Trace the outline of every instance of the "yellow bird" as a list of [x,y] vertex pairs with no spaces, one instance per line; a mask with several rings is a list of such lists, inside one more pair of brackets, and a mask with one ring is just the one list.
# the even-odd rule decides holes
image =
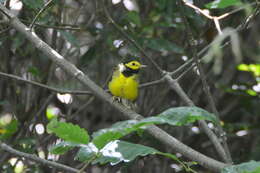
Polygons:
[[137,99],[138,95],[138,85],[139,87],[138,73],[141,68],[146,67],[146,66],[135,60],[125,63],[120,63],[116,68],[113,74],[112,79],[109,83],[108,87],[113,96],[128,100],[133,102],[134,101]]

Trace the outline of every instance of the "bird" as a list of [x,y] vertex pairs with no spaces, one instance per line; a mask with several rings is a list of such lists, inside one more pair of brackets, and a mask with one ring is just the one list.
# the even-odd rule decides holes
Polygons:
[[112,78],[108,85],[109,90],[113,97],[118,99],[119,101],[123,99],[127,99],[126,100],[131,102],[135,102],[138,96],[139,78],[139,74],[138,74],[141,68],[146,67],[146,65],[141,64],[139,61],[135,60],[131,60],[126,62],[118,64],[113,73]]

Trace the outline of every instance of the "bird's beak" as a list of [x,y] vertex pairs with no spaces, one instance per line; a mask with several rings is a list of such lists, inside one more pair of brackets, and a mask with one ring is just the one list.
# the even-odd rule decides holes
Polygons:
[[142,65],[139,67],[143,68],[147,67],[147,65]]

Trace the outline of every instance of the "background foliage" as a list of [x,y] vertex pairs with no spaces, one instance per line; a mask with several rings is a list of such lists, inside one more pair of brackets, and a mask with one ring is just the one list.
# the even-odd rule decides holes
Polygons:
[[[122,120],[116,111],[105,103],[89,94],[65,94],[61,92],[54,92],[46,88],[38,87],[4,77],[0,74],[0,139],[18,150],[54,160],[78,169],[83,166],[82,160],[87,158],[78,151],[77,144],[88,143],[90,139],[89,134],[98,135],[98,130],[111,128],[112,124]],[[260,77],[260,25],[259,4],[248,5],[251,1],[225,0],[212,2],[207,0],[193,1],[201,9],[208,9],[213,16],[219,16],[227,12],[240,9],[220,21],[221,28],[238,28],[242,25],[242,29],[237,30],[242,58],[239,62],[232,50],[232,45],[212,49],[215,55],[202,60],[206,78],[220,114],[221,123],[228,137],[228,142],[233,160],[235,164],[260,159],[260,140],[259,135],[260,111],[259,107]],[[141,72],[140,82],[144,83],[160,79],[160,76],[150,63],[144,59],[138,50],[111,24],[104,12],[102,1],[88,0],[71,1],[67,0],[53,0],[49,7],[37,19],[34,30],[47,43],[80,69],[85,72],[99,85],[107,89],[107,82],[110,78],[113,67],[124,59],[126,54],[139,57],[142,62],[149,67]],[[189,33],[181,15],[179,7],[175,0],[154,0],[132,1],[132,8],[127,5],[128,0],[122,1],[106,1],[105,6],[112,17],[121,28],[132,38],[164,69],[168,71],[173,71],[192,58],[192,51],[189,45]],[[19,33],[5,23],[1,23],[0,42],[0,71],[34,81],[62,90],[87,91],[78,81],[65,73],[38,51]],[[140,144],[147,153],[142,155],[153,154],[143,157],[139,157],[130,162],[122,163],[112,166],[108,164],[100,165],[96,164],[87,166],[86,170],[93,173],[100,172],[169,172],[178,171],[182,166],[174,156],[164,157],[162,153],[173,153],[183,161],[188,161],[176,151],[166,148],[153,138],[139,129],[130,129],[138,133],[119,134],[123,141],[118,142],[123,145],[130,143]],[[138,101],[138,112],[146,117],[155,116],[172,107],[184,106],[184,102],[164,83],[142,88]],[[204,133],[199,130],[197,123],[187,124],[196,121],[196,117],[174,124],[167,125],[160,123],[161,127],[184,143],[202,153],[215,159],[220,160],[214,148]],[[191,26],[192,32],[195,37],[195,45],[199,51],[207,46],[217,35],[217,31],[213,21],[200,14],[193,9],[186,6],[184,8],[186,17]],[[210,106],[205,94],[196,68],[190,68],[178,81],[197,106],[210,111]],[[43,165],[33,163],[0,150],[0,172],[20,171],[37,172],[56,172],[56,170]],[[11,1],[9,6],[24,24],[30,25],[36,15],[46,2],[42,0]],[[52,148],[61,140],[51,134],[47,133],[47,125],[56,115],[62,121],[73,123],[69,124],[61,122],[48,125],[48,132],[52,132],[66,141],[60,147]],[[204,168],[191,162],[192,170],[206,172]],[[233,167],[223,171],[232,172]],[[107,159],[98,161],[105,164]],[[50,150],[55,154],[68,153],[60,155],[53,155]],[[23,163],[23,167],[19,168],[19,163]],[[208,123],[211,128],[214,123]],[[249,162],[255,167],[255,162]],[[169,125],[182,125],[173,127]],[[71,136],[67,135],[70,130]]]

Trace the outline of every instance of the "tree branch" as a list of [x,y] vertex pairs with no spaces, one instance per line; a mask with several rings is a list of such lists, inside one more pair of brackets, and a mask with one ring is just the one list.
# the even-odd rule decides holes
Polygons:
[[0,148],[3,150],[18,156],[26,158],[30,160],[32,160],[42,164],[45,165],[56,168],[66,171],[78,173],[76,172],[80,171],[76,169],[62,164],[51,161],[46,160],[38,157],[35,155],[30,154],[18,151],[19,150],[16,150],[4,143],[0,143]]
[[[63,94],[68,93],[66,94],[81,95],[93,95],[92,92],[88,91],[74,90],[70,90],[59,88],[52,87],[41,83],[25,79],[21,77],[15,75],[9,74],[2,72],[0,72],[0,76],[2,76],[19,81],[32,85],[43,88],[47,89],[54,92]],[[165,81],[162,79],[158,79],[160,80],[157,80],[141,84],[139,87],[141,89],[152,86],[157,85]],[[104,90],[107,92],[108,92],[108,90]]]

